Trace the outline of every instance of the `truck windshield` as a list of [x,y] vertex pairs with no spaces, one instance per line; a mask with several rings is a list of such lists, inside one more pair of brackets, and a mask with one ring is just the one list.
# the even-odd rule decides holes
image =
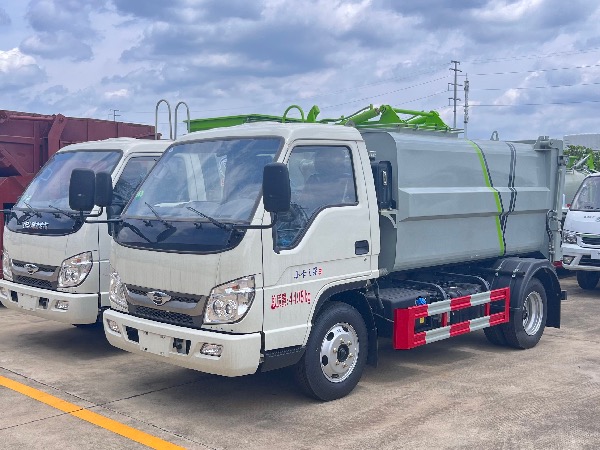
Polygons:
[[234,247],[243,239],[244,232],[235,229],[232,225],[250,223],[260,198],[264,166],[274,160],[282,145],[282,138],[262,137],[197,141],[177,144],[166,151],[139,188],[122,215],[123,222],[116,227],[115,240],[122,245],[166,251],[196,253],[220,252]]
[[71,211],[69,207],[69,181],[73,169],[80,168],[90,169],[95,172],[104,171],[112,173],[121,156],[121,151],[89,151],[73,151],[58,153],[53,156],[29,185],[14,208],[30,211],[33,209],[37,211],[51,211],[55,212],[59,209]]
[[600,177],[593,176],[585,179],[580,187],[570,208],[571,210],[582,211],[600,211]]
[[176,145],[167,151],[148,176],[125,211],[123,216],[155,219],[157,212],[162,219],[178,220],[184,219],[211,222],[198,214],[198,212],[222,222],[237,223],[249,223],[261,190],[263,169],[266,164],[272,162],[281,145],[279,138],[249,138],[192,142]]

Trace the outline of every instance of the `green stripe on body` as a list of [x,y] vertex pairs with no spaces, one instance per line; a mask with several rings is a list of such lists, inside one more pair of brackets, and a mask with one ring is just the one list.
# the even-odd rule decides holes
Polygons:
[[481,149],[475,143],[470,140],[468,141],[476,151],[480,162],[484,177],[485,182],[487,187],[493,192],[498,214],[496,217],[496,221],[497,233],[499,242],[500,250],[500,255],[505,255],[505,250],[500,220],[500,215],[502,211],[499,194],[497,190],[492,186],[490,178],[488,174],[488,168],[483,156]]

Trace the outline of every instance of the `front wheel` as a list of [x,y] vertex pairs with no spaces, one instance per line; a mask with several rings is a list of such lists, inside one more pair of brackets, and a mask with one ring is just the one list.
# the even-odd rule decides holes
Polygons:
[[578,283],[581,288],[585,290],[594,290],[600,279],[600,272],[590,271],[577,271],[576,274]]
[[519,300],[517,305],[518,309],[511,316],[511,321],[503,326],[504,335],[508,344],[515,348],[525,349],[534,347],[539,341],[544,331],[547,317],[547,302],[545,289],[542,284],[538,279],[532,278],[528,284],[523,295]]
[[360,379],[366,363],[368,344],[368,334],[363,318],[356,309],[346,304],[338,302],[331,302],[319,313],[314,324],[307,343],[305,354],[296,366],[296,378],[299,384],[307,394],[320,400],[329,401],[343,397],[352,391]]

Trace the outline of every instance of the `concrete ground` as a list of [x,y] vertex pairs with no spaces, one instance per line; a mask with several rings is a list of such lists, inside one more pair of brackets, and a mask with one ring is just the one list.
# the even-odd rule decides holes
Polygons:
[[[579,288],[573,276],[561,280],[570,297],[562,305],[562,329],[547,329],[538,346],[526,352],[491,346],[481,331],[407,351],[392,351],[389,341],[381,340],[380,367],[367,369],[355,392],[343,399],[323,404],[304,397],[295,386],[288,370],[233,379],[221,378],[150,361],[108,346],[101,329],[81,329],[23,315],[0,307],[0,376],[33,388],[182,447],[197,449],[314,449],[337,448],[354,449],[440,448],[600,449],[600,288],[588,293]],[[0,385],[0,448],[123,449],[145,446]]]

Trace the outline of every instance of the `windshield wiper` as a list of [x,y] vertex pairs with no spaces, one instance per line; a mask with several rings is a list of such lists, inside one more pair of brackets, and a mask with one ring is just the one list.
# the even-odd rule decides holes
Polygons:
[[24,204],[29,210],[32,213],[38,217],[41,218],[42,216],[41,212],[35,209],[29,204],[26,202],[24,202]]
[[219,221],[201,212],[190,206],[187,206],[186,209],[190,210],[203,217],[210,221],[212,224],[224,230],[229,231],[233,229],[233,227]]
[[147,202],[145,202],[146,206],[150,207],[149,208],[160,222],[168,228],[174,228],[174,226],[168,222],[158,214],[158,213],[153,206],[152,206]]
[[48,205],[49,208],[53,209],[58,212],[53,214],[55,215],[55,217],[59,218],[59,213],[63,215],[72,219],[75,219],[79,217],[75,214],[70,213],[54,206],[52,205]]

